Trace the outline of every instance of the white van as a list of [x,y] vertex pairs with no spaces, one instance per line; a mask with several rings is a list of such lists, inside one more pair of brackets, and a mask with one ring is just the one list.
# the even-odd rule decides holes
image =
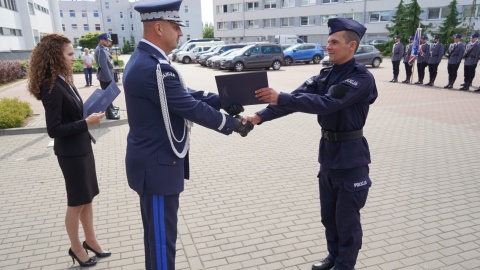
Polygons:
[[285,34],[281,35],[275,35],[275,43],[280,44],[299,44],[304,43],[304,41],[294,34]]
[[187,64],[191,63],[197,53],[204,52],[208,50],[214,46],[204,46],[204,44],[202,44],[200,45],[195,47],[189,51],[179,51],[177,54],[176,61],[178,62],[182,62],[183,64]]
[[180,48],[172,51],[168,56],[170,60],[175,61],[176,59],[177,54],[181,51],[189,51],[197,46],[213,46],[222,45],[226,44],[221,40],[216,38],[214,39],[202,39],[194,40],[196,39],[186,41]]

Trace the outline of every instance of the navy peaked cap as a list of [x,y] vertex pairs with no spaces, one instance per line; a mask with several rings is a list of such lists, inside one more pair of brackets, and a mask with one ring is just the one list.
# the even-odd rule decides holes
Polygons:
[[438,35],[436,35],[435,34],[434,39],[440,39],[440,36]]
[[353,31],[357,33],[361,40],[366,31],[366,29],[363,25],[356,21],[351,19],[341,18],[332,18],[328,20],[329,34],[330,35],[337,32],[347,30]]
[[112,41],[112,40],[109,35],[110,34],[104,33],[103,33],[97,36],[98,41],[99,40],[104,39],[108,39],[106,40]]
[[461,36],[463,35],[458,34],[454,35],[454,38],[459,38],[459,39],[463,37]]
[[395,39],[401,39],[401,36],[399,35],[397,35],[396,34]]
[[410,36],[409,39],[410,40],[414,40],[414,36]]
[[157,1],[141,3],[135,6],[134,9],[140,13],[141,18],[141,22],[152,21],[166,20],[181,26],[186,26],[180,18],[179,12],[182,0],[163,0],[161,1]]
[[479,36],[479,34],[477,33],[475,33],[471,35],[471,38],[478,38]]
[[428,37],[426,36],[424,36],[423,35],[422,40],[428,40]]

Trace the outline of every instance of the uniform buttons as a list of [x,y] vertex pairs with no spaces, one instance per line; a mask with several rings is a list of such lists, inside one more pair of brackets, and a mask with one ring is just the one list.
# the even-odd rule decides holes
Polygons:
[[176,165],[176,161],[173,161],[173,165]]

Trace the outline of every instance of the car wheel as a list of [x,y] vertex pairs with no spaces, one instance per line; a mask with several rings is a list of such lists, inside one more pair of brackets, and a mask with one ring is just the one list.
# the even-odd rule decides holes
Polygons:
[[237,62],[236,64],[235,62],[234,69],[234,70],[238,72],[243,71],[244,67],[244,64],[241,62]]
[[374,58],[372,62],[372,67],[376,67],[375,68],[380,66],[381,61],[380,58]]
[[312,58],[314,59],[312,60],[314,64],[318,64],[320,63],[322,59],[320,55],[316,55]]
[[291,65],[293,61],[291,57],[287,57],[284,59],[285,63],[286,66],[290,66]]
[[187,56],[186,56],[182,59],[182,63],[185,64],[189,64],[191,62],[191,58]]
[[281,62],[277,60],[275,60],[272,65],[273,70],[279,70],[281,66]]

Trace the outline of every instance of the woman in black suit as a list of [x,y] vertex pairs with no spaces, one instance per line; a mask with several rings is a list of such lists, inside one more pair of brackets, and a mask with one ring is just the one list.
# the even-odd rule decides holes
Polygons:
[[[28,76],[29,80],[28,88],[29,92],[42,102],[45,109],[45,113],[48,135],[54,139],[54,150],[65,179],[68,203],[65,220],[65,224],[71,246],[68,252],[74,264],[76,259],[81,266],[92,266],[97,263],[95,258],[89,258],[87,250],[93,251],[97,257],[106,257],[112,254],[108,251],[104,251],[97,241],[94,231],[92,201],[99,192],[96,174],[95,162],[91,144],[94,140],[88,130],[88,126],[99,124],[105,113],[93,113],[83,120],[83,102],[73,83],[73,66],[76,59],[73,47],[70,41],[66,36],[59,34],[50,34],[43,37],[33,51],[30,59]],[[86,240],[82,244],[78,236],[79,220],[82,224]]]

